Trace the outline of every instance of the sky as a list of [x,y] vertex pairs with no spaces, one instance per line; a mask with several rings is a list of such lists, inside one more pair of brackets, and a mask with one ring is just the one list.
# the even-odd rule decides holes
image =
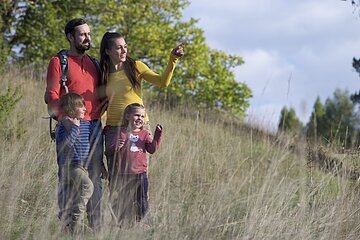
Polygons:
[[183,12],[184,21],[193,18],[198,19],[197,26],[204,30],[204,35],[209,46],[213,49],[221,50],[227,53],[241,56],[246,63],[233,69],[236,76],[236,80],[247,84],[253,93],[247,113],[247,122],[269,129],[276,129],[279,120],[281,109],[285,106],[294,108],[298,117],[303,123],[307,123],[317,96],[324,103],[327,98],[332,98],[334,91],[338,88],[353,93],[360,90],[360,77],[352,68],[352,57],[360,58],[360,14],[349,2],[337,0],[213,0],[194,0]]

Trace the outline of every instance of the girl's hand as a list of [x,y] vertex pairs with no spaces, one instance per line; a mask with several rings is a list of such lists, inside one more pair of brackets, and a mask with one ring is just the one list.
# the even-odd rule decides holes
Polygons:
[[184,55],[184,51],[183,48],[186,44],[187,45],[186,41],[185,43],[182,43],[173,49],[172,52],[173,54],[179,57],[182,57]]
[[124,139],[120,139],[117,144],[116,148],[116,152],[119,152],[121,150],[125,143],[125,140]]
[[156,130],[161,132],[163,128],[160,124],[157,124],[156,126]]

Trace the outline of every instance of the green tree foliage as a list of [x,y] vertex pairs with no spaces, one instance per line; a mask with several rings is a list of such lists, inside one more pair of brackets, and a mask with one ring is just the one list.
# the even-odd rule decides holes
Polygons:
[[87,1],[70,1],[66,0],[58,1],[36,0],[27,0],[25,1],[16,1],[15,8],[13,12],[16,17],[11,30],[14,33],[11,35],[10,46],[16,48],[18,52],[15,56],[16,59],[23,64],[30,64],[37,68],[43,68],[47,65],[49,58],[62,48],[67,48],[68,44],[64,34],[64,25],[68,19],[75,17],[83,17],[83,13],[87,11],[84,5]]
[[300,134],[303,127],[301,121],[297,118],[295,110],[292,108],[288,109],[287,107],[283,107],[283,108],[281,111],[280,118],[278,126],[278,131],[280,132],[284,132],[292,134]]
[[20,90],[18,87],[14,89],[10,88],[8,88],[6,93],[2,95],[0,95],[0,123],[9,117],[9,115],[14,108],[16,104],[21,98]]
[[[356,59],[354,56],[353,60],[352,65],[355,71],[360,75],[360,59]],[[356,103],[360,103],[360,91],[356,92],[350,95],[350,99],[356,104]]]
[[356,139],[358,134],[358,130],[359,122],[355,109],[355,103],[351,102],[350,97],[348,92],[337,89],[335,91],[332,99],[327,99],[325,103],[326,115],[325,130],[324,137],[334,143],[341,144],[345,147],[349,147],[353,145]]
[[355,105],[350,99],[349,93],[340,89],[336,89],[332,98],[328,98],[325,102],[324,110],[318,98],[314,106],[314,111],[307,126],[308,126],[308,135],[313,136],[314,126],[311,122],[314,122],[314,116],[316,116],[316,120],[317,128],[316,128],[318,140],[326,144],[348,148],[352,147],[358,144],[359,123],[360,123],[356,112]]
[[14,13],[13,15],[14,12],[16,1],[7,0],[3,0],[1,4],[0,5],[0,31],[2,34],[0,37],[0,70],[8,60],[8,56],[10,56],[10,48],[9,37],[11,33],[11,26],[15,18]]
[[323,130],[325,118],[325,108],[320,99],[318,96],[315,102],[313,111],[311,114],[309,122],[307,123],[306,130],[306,134],[308,138],[312,141],[313,141],[317,142],[317,138],[319,133],[321,134],[326,131]]
[[[12,34],[10,44],[18,48],[17,60],[26,63],[30,63],[43,68],[47,65],[49,58],[62,48],[67,48],[68,44],[63,33],[64,24],[70,19],[76,17],[83,17],[88,21],[92,29],[93,48],[89,54],[98,56],[98,46],[105,31],[118,31],[124,36],[128,44],[130,53],[133,58],[142,60],[158,73],[162,71],[167,62],[171,49],[181,42],[187,42],[186,54],[179,63],[174,75],[172,83],[169,88],[153,91],[159,100],[165,99],[171,104],[176,104],[183,99],[188,99],[202,107],[224,111],[233,115],[242,117],[245,113],[251,93],[249,88],[235,79],[233,69],[243,63],[241,57],[227,54],[221,51],[209,48],[203,35],[203,31],[196,26],[197,20],[182,21],[182,10],[190,3],[186,0],[150,0],[146,1],[130,0],[89,0],[85,1],[57,0],[28,0],[24,1],[16,1],[14,13],[17,17],[11,30]],[[155,90],[155,87],[146,86],[151,90]]]
[[352,2],[350,3],[354,6],[359,6],[360,5],[360,1],[358,0],[340,0],[343,1]]
[[214,108],[227,111],[225,112],[232,112],[236,115],[244,112],[248,106],[248,102],[244,100],[249,96],[251,96],[251,90],[244,84],[239,83],[235,81],[233,72],[228,71],[229,68],[239,65],[243,62],[241,58],[234,56],[230,56],[220,51],[210,51],[210,58],[208,72],[198,78],[199,80],[193,89],[195,92],[195,101],[199,104],[204,103],[209,108]]
[[20,138],[27,131],[24,128],[24,120],[20,114],[14,111],[16,106],[22,97],[20,86],[15,87],[8,87],[6,93],[0,95],[0,134],[3,138],[7,140],[16,139]]

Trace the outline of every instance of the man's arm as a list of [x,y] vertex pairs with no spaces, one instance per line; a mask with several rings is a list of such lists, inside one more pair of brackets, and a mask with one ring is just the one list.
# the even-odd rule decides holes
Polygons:
[[60,61],[58,57],[52,57],[48,66],[47,73],[46,81],[47,85],[46,89],[47,101],[51,108],[57,112],[59,103],[61,86],[60,85],[61,70],[60,65]]

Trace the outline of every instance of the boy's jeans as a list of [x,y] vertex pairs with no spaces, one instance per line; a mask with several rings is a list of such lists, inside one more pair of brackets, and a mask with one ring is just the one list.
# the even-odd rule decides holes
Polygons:
[[71,231],[74,231],[81,220],[82,216],[86,209],[86,206],[89,200],[93,193],[94,186],[88,175],[88,173],[84,167],[83,167],[81,162],[79,163],[75,163],[67,164],[61,167],[62,177],[60,184],[60,188],[64,194],[63,195],[62,202],[64,203],[64,207],[61,214],[61,220],[63,224],[63,228],[66,227],[70,227]]

